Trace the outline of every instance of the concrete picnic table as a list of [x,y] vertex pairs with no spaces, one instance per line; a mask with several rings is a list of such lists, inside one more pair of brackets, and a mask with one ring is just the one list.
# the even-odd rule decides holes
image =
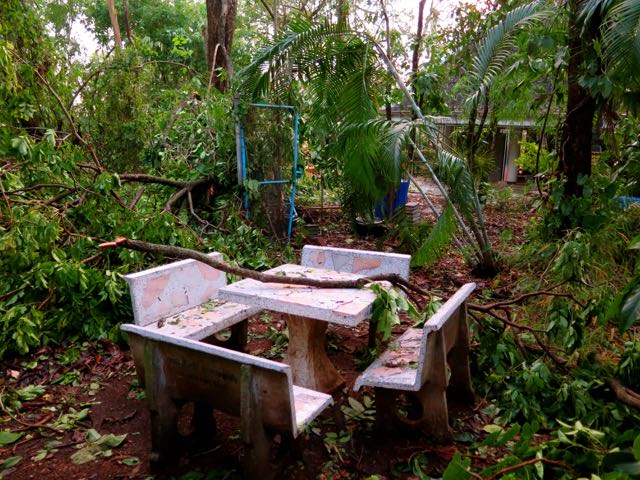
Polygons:
[[[282,313],[288,315],[289,344],[285,362],[291,366],[294,383],[301,386],[326,393],[332,392],[345,382],[327,356],[325,349],[325,340],[328,323],[354,327],[370,317],[376,294],[367,288],[324,288],[276,283],[264,283],[249,278],[221,287],[217,298]],[[362,278],[355,274],[292,264],[285,264],[264,272],[269,274],[327,280],[349,280]]]

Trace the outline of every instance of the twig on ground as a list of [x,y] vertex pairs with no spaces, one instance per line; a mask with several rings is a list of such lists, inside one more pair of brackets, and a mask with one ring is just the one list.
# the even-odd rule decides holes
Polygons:
[[572,467],[565,463],[560,461],[549,459],[544,457],[540,457],[527,460],[517,464],[509,466],[499,470],[484,480],[492,480],[496,479],[505,474],[513,471],[518,470],[526,466],[535,464],[541,462],[560,467],[573,472],[575,471]]

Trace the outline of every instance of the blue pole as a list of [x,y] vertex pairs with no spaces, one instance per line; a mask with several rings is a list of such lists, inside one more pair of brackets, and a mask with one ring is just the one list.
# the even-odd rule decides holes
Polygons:
[[290,207],[288,229],[288,243],[290,243],[292,230],[293,214],[295,210],[295,201],[296,185],[297,175],[298,153],[298,127],[299,119],[297,111],[294,108],[294,146],[293,144],[294,152],[293,150],[294,158],[292,176],[292,187],[291,192]]
[[[246,165],[246,151],[244,131],[242,124],[240,126],[241,148],[241,160],[242,180],[244,184],[247,178]],[[249,214],[248,193],[245,186],[244,197],[245,216],[248,220]]]
[[[294,115],[294,127],[293,158],[294,156],[291,184],[291,191],[289,217],[287,235],[288,236],[287,243],[290,243],[292,231],[293,217],[295,210],[295,201],[298,159],[299,131],[299,116],[295,107],[290,105],[277,105],[253,103],[248,105],[259,108],[280,109],[288,109],[292,111]],[[241,122],[240,126],[242,178],[243,182],[247,180],[247,159],[244,129]],[[244,196],[244,202],[246,218],[249,219],[249,212],[248,193],[245,189]],[[288,183],[285,181],[273,180],[273,181],[266,180],[258,182],[259,185],[266,184],[271,184]]]
[[274,105],[270,104],[253,103],[248,105],[251,106],[261,108],[271,108],[275,109],[279,108],[288,109],[295,111],[295,107],[294,106],[286,105]]

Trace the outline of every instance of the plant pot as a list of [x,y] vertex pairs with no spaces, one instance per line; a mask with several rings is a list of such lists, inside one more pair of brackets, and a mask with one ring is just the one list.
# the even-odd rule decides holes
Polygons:
[[364,220],[360,217],[357,217],[354,225],[356,233],[360,236],[365,237],[369,236],[380,237],[385,234],[387,229],[385,225],[383,220],[379,218],[375,218],[373,222],[368,222]]

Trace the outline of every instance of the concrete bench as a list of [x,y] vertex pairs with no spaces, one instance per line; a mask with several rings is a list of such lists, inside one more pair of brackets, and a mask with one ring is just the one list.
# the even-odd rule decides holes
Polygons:
[[145,390],[151,414],[152,430],[152,460],[156,467],[166,462],[182,442],[177,429],[179,409],[182,403],[194,400],[196,407],[192,424],[199,430],[198,437],[212,439],[215,427],[212,408],[240,418],[241,437],[245,445],[243,463],[245,478],[264,478],[269,471],[271,443],[269,433],[280,433],[284,439],[292,440],[321,412],[332,403],[332,396],[293,385],[290,366],[284,364],[192,340],[165,334],[135,325],[125,324],[120,328],[127,333],[132,353],[143,366]]
[[[409,280],[411,255],[372,251],[319,246],[305,245],[302,250],[301,261],[302,266],[328,269],[337,271],[357,274],[365,277],[380,274],[396,274],[405,280]],[[375,348],[376,342],[375,333],[376,327],[370,323],[369,328],[368,348]]]
[[330,247],[305,245],[302,250],[301,265],[357,274],[365,277],[378,274],[396,273],[405,280],[409,280],[411,255]]
[[[160,333],[196,340],[208,340],[215,343],[214,335],[228,328],[232,331],[228,345],[241,350],[246,342],[247,319],[261,310],[259,308],[217,300],[218,290],[227,284],[226,273],[195,260],[183,260],[124,276],[130,289],[135,324]],[[222,254],[214,252],[208,255],[213,258],[222,261]]]
[[[469,341],[466,311],[466,301],[477,285],[469,282],[459,289],[425,324],[423,328],[410,328],[396,340],[391,343],[385,352],[377,359],[357,378],[354,389],[358,391],[363,386],[374,387],[376,402],[376,424],[380,429],[390,431],[410,427],[420,427],[440,441],[452,438],[448,420],[447,393],[452,398],[473,403],[474,398],[469,369]],[[399,403],[403,398],[409,403],[407,415],[401,415]]]

